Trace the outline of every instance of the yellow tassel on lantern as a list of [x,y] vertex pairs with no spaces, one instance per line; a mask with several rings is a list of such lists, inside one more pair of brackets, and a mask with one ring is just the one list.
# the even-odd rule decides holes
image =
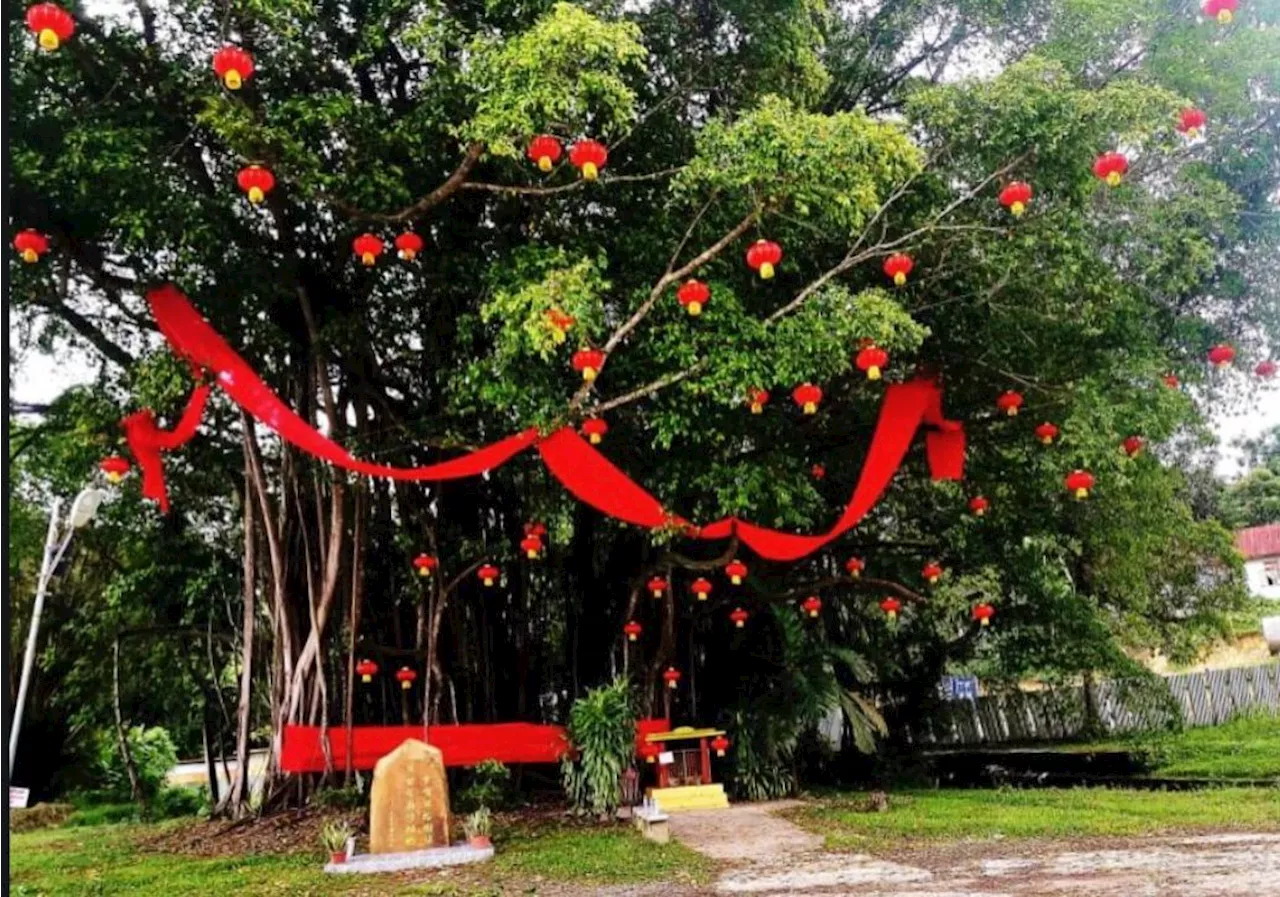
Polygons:
[[1016,217],[1021,217],[1025,210],[1024,202],[1016,201],[1010,205],[1010,210],[1011,214]]
[[582,167],[582,175],[585,180],[593,181],[597,179],[598,175],[598,170],[596,164],[591,162],[585,162]]
[[690,316],[699,316],[702,311],[702,304],[699,302],[691,302],[685,307]]
[[1114,187],[1119,186],[1122,181],[1122,174],[1117,171],[1111,171],[1106,178],[1106,182],[1109,186]]
[[803,406],[803,413],[808,415],[815,414],[817,409],[817,404],[814,402],[806,402]]
[[585,367],[582,372],[584,381],[588,382],[592,382],[596,379],[598,371],[592,367]]
[[905,273],[899,272],[894,275],[893,279],[896,286],[901,287],[907,282],[907,276]]
[[361,262],[366,266],[374,266],[377,257],[371,252],[366,252],[361,255]]
[[1087,499],[1089,492],[1087,488],[1080,487],[1075,490],[1075,496],[1077,500],[1082,500]]
[[1230,24],[1233,20],[1233,12],[1228,9],[1222,9],[1217,14],[1217,20],[1219,24],[1226,25]]
[[552,170],[553,162],[550,156],[546,155],[539,156],[538,163],[537,163],[540,170],[544,172],[548,172]]
[[770,279],[774,276],[775,272],[773,264],[768,262],[765,262],[760,265],[759,271],[760,277],[765,280]]
[[30,264],[35,263],[40,259],[38,254],[34,249],[27,248],[22,251],[21,256],[24,262]]
[[485,577],[483,580],[483,584],[486,586],[494,586],[494,579],[491,577]]
[[54,51],[59,47],[60,41],[56,33],[52,29],[46,28],[41,30],[38,36],[38,43],[41,48],[46,51]]
[[254,186],[248,190],[248,198],[251,203],[258,204],[264,200],[265,196],[263,191],[260,187]]
[[867,380],[877,380],[881,379],[881,371],[880,367],[874,365],[867,368]]
[[224,74],[224,82],[226,87],[231,90],[237,90],[241,88],[242,84],[242,78],[238,70],[230,69]]

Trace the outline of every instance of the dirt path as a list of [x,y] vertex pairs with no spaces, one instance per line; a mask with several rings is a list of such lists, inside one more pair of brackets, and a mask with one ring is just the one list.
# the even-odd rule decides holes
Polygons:
[[790,804],[737,805],[729,810],[672,815],[672,834],[681,842],[726,865],[713,887],[718,894],[770,895],[801,894],[862,897],[1173,897],[1280,897],[1280,834],[1247,834],[1018,842],[1006,845],[992,841],[955,844],[885,856],[822,851],[822,839],[773,814]]

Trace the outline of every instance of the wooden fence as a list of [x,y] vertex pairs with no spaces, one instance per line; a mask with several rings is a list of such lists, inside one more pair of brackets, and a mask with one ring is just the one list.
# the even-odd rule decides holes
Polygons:
[[[1217,725],[1245,711],[1268,710],[1280,713],[1280,662],[1256,666],[1163,676],[1164,687],[1142,680],[1115,680],[1096,683],[1091,690],[1100,726],[1108,733],[1115,734],[1158,728],[1170,721],[1169,716],[1180,711],[1186,726]],[[912,741],[926,744],[981,744],[1062,740],[1082,735],[1085,723],[1085,694],[1083,686],[1029,692],[1015,691],[989,694],[973,699],[947,700],[933,716],[911,732]]]

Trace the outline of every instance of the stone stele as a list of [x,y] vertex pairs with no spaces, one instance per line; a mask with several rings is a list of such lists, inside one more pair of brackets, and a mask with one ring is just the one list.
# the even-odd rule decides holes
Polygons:
[[441,751],[419,740],[409,739],[376,763],[371,791],[370,828],[370,850],[372,854],[405,852],[450,845],[449,826],[450,811],[446,776]]

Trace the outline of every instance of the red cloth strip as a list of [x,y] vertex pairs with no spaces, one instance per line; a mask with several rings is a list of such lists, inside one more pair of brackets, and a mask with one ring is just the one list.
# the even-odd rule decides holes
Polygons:
[[[496,724],[434,725],[428,731],[426,741],[441,750],[445,766],[474,766],[489,758],[506,763],[556,763],[570,750],[566,730],[560,726],[523,723]],[[315,726],[285,725],[281,750],[281,769],[288,773],[323,772],[325,768],[322,734],[326,735],[333,769],[340,770],[346,767],[346,730],[342,727],[329,727],[327,731]],[[409,739],[423,739],[423,726],[353,726],[353,769],[372,769],[378,760]]]
[[175,450],[193,438],[197,430],[209,396],[210,387],[202,384],[194,390],[178,423],[172,431],[161,430],[156,423],[152,409],[143,409],[126,417],[121,423],[130,450],[142,473],[142,492],[144,497],[157,501],[162,511],[167,512],[169,507],[161,452]]
[[569,427],[563,427],[538,444],[538,450],[549,471],[579,500],[612,517],[644,527],[658,528],[669,522],[669,516],[658,501],[619,469]]

